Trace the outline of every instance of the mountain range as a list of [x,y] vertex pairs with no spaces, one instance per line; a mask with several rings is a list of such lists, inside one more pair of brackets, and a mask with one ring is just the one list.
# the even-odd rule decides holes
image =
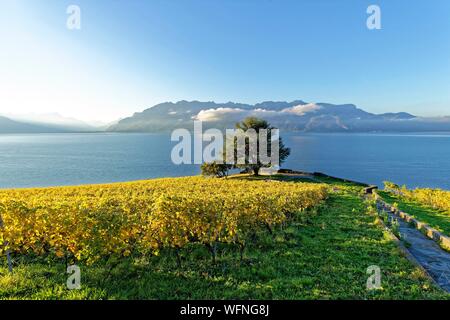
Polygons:
[[153,132],[170,131],[176,128],[183,128],[192,129],[194,120],[202,120],[204,128],[234,128],[235,123],[249,116],[254,116],[265,119],[277,128],[288,131],[317,132],[415,132],[438,131],[450,131],[450,117],[425,118],[415,116],[406,112],[375,114],[363,110],[352,104],[346,104],[338,105],[326,103],[308,103],[300,100],[289,102],[280,102],[268,101],[252,105],[229,102],[223,103],[191,101],[167,102],[159,104],[121,120],[116,124],[108,128],[109,131],[122,132]]
[[416,116],[405,112],[376,114],[365,111],[352,104],[309,103],[301,100],[296,100],[291,102],[279,101],[267,101],[253,105],[231,102],[223,103],[192,101],[183,101],[175,102],[167,102],[159,104],[109,125],[86,123],[75,119],[63,117],[57,114],[16,116],[12,115],[0,115],[0,133],[44,133],[67,132],[96,132],[100,131],[117,132],[169,132],[177,128],[192,129],[194,120],[202,120],[204,129],[215,127],[219,129],[234,128],[235,123],[249,116],[255,116],[266,120],[279,129],[287,131],[316,132],[435,132],[450,131],[450,116],[429,118]]

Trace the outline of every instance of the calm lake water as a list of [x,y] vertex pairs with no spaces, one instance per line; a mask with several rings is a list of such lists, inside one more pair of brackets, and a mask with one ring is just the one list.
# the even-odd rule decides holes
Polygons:
[[[31,187],[116,182],[160,177],[194,175],[200,174],[199,165],[174,165],[170,158],[171,149],[177,142],[170,142],[170,136],[165,134],[130,134],[100,133],[98,134],[66,134],[0,135],[0,188]],[[404,134],[400,135],[380,134],[312,134],[290,133],[282,135],[285,143],[293,151],[283,167],[308,171],[319,171],[332,175],[369,183],[381,185],[383,180],[387,180],[413,187],[436,187],[450,189],[450,134]]]

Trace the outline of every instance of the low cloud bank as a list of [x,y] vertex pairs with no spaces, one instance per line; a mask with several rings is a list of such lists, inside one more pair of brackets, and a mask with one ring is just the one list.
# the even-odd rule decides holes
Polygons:
[[257,108],[258,109],[247,110],[239,108],[222,108],[224,107],[202,110],[195,116],[191,117],[195,120],[203,121],[208,122],[220,121],[225,119],[230,120],[234,120],[239,121],[246,117],[253,116],[266,119],[277,118],[277,119],[284,118],[288,119],[293,116],[302,116],[308,113],[318,111],[321,107],[313,103],[308,103],[310,104],[299,105],[284,109],[280,111],[269,110]]

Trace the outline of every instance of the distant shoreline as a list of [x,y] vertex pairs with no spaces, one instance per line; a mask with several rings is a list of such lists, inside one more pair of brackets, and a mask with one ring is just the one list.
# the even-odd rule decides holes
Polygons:
[[[450,131],[400,131],[385,131],[367,132],[363,131],[359,132],[355,131],[349,132],[324,132],[302,131],[286,130],[282,130],[281,133],[284,134],[293,134],[316,135],[406,135],[450,135]],[[11,135],[50,135],[73,134],[170,134],[172,131],[160,131],[156,132],[150,131],[86,131],[74,131],[72,132],[10,132],[12,133],[4,132],[0,132],[0,136]]]

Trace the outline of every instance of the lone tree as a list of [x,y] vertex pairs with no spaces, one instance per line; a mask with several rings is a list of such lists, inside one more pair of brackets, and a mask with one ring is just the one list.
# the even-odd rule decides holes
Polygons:
[[[272,146],[271,133],[274,128],[265,120],[254,117],[249,117],[236,124],[236,129],[240,129],[245,133],[253,132],[253,129],[256,133],[256,137],[257,152],[256,159],[251,159],[250,151],[251,145],[250,138],[246,134],[245,143],[245,163],[241,164],[237,163],[233,166],[236,168],[246,169],[247,171],[251,172],[255,175],[259,175],[259,170],[263,167],[270,167],[274,163],[265,163],[261,161],[261,157],[266,150],[261,150],[260,131],[262,129],[267,129],[267,152],[266,157],[271,155]],[[283,144],[281,137],[279,137],[279,160],[277,164],[281,165],[281,163],[285,161],[290,154],[290,149]],[[234,153],[236,158],[237,152],[237,139],[235,136],[234,141]]]

